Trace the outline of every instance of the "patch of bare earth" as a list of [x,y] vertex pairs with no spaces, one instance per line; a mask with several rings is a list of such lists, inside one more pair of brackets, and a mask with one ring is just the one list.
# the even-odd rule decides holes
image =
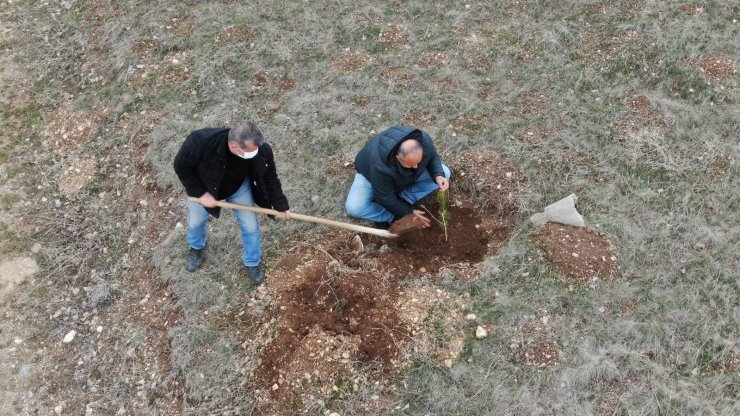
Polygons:
[[45,125],[44,134],[51,142],[63,157],[67,157],[90,139],[92,134],[100,123],[104,122],[110,114],[110,110],[103,108],[95,108],[86,112],[79,112],[67,107],[60,107],[48,116]]
[[187,81],[190,77],[190,68],[192,65],[192,59],[190,59],[184,51],[178,51],[167,54],[161,64],[163,71],[158,84],[160,88],[167,88]]
[[446,54],[439,52],[431,52],[424,55],[416,62],[416,66],[423,68],[440,68],[444,66],[447,62],[448,58]]
[[133,53],[139,56],[147,57],[152,55],[154,51],[160,47],[161,43],[158,39],[154,38],[150,38],[146,39],[142,39],[137,41],[133,44],[131,49]]
[[725,373],[738,374],[740,371],[740,351],[734,350],[725,359],[722,364],[721,370],[720,371]]
[[[579,42],[581,47],[577,49],[577,53],[580,57],[588,62],[594,67],[600,71],[608,71],[614,63],[619,58],[622,51],[638,43],[640,34],[636,31],[623,31],[619,32],[613,31],[593,31],[584,31],[579,37]],[[635,56],[629,56],[631,59]]]
[[37,272],[39,268],[34,259],[27,257],[19,257],[19,258],[4,260],[0,263],[0,303],[2,303],[6,295],[27,278]]
[[463,51],[475,54],[478,56],[482,56],[486,54],[489,49],[491,44],[491,40],[489,36],[488,36],[473,32],[463,39],[460,45],[460,47]]
[[361,70],[371,62],[372,58],[367,52],[360,50],[356,51],[348,51],[340,53],[333,58],[331,64],[334,69],[341,72],[353,72]]
[[696,3],[691,3],[693,4],[685,4],[680,6],[679,9],[682,12],[688,15],[697,15],[703,12],[704,10],[704,6],[700,4]]
[[503,111],[508,114],[519,117],[526,118],[542,116],[548,112],[551,100],[548,91],[544,90],[530,90],[518,93],[515,98],[505,103],[503,107]]
[[256,97],[260,96],[266,98],[266,103],[256,110],[260,115],[267,116],[276,113],[282,107],[282,98],[285,93],[295,89],[297,81],[293,78],[273,77],[266,71],[262,70],[254,74],[251,78],[251,86],[246,92],[247,97]]
[[414,126],[423,129],[433,126],[433,117],[430,112],[416,109],[412,109],[404,115],[401,120],[402,124]]
[[599,279],[610,279],[620,275],[620,271],[616,261],[615,248],[606,237],[586,228],[553,223],[548,223],[541,228],[535,238],[549,260],[559,272],[570,278],[586,283]]
[[449,76],[443,76],[445,77],[432,78],[429,82],[430,89],[437,91],[447,92],[451,92],[459,87],[460,83],[454,78]]
[[413,75],[399,67],[392,68],[386,68],[381,70],[380,77],[382,79],[396,84],[402,86],[407,86],[413,81],[414,77]]
[[410,35],[408,29],[401,25],[393,25],[389,24],[379,35],[379,41],[385,45],[389,49],[410,49]]
[[368,106],[372,101],[372,97],[364,96],[361,96],[353,98],[353,103],[357,106],[363,108]]
[[452,120],[451,125],[455,130],[461,131],[467,133],[474,133],[478,131],[483,128],[487,128],[491,126],[489,119],[485,116],[481,115],[461,115],[456,117]]
[[560,350],[558,344],[553,341],[541,341],[526,347],[519,353],[518,359],[521,364],[540,370],[547,370],[555,368],[556,366],[560,364]]
[[617,123],[620,130],[635,131],[651,127],[661,129],[669,129],[673,122],[667,117],[654,109],[647,97],[635,95],[626,100],[626,105],[630,112],[622,120]]
[[83,157],[69,161],[65,163],[66,167],[57,175],[57,183],[59,188],[65,195],[70,196],[74,195],[80,192],[86,184],[90,182],[95,176],[97,166],[97,162],[95,158],[87,157]]
[[172,32],[176,37],[180,38],[185,37],[190,34],[193,30],[197,21],[193,15],[184,13],[184,14],[177,15],[167,19],[163,22],[163,26],[168,30]]
[[214,43],[217,45],[222,44],[232,45],[249,41],[251,39],[255,36],[255,32],[253,28],[245,25],[232,25],[226,27],[220,32],[216,34]]
[[523,129],[520,135],[520,140],[525,143],[532,144],[537,144],[541,143],[546,142],[551,135],[564,128],[564,123],[560,122],[560,123],[545,127],[546,126],[534,126]]
[[445,160],[455,176],[455,181],[468,195],[472,195],[478,204],[482,205],[485,209],[504,219],[513,218],[518,214],[518,199],[522,189],[527,185],[527,179],[518,167],[510,160],[502,156],[491,146],[468,150],[452,155],[445,156]]
[[692,59],[690,63],[692,67],[706,77],[713,81],[718,82],[725,78],[734,76],[736,72],[735,60],[729,56],[716,54],[705,57]]

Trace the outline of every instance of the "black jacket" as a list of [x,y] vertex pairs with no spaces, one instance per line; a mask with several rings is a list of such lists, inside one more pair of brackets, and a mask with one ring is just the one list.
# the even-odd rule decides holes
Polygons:
[[[230,129],[222,128],[207,128],[192,132],[186,139],[176,156],[173,165],[176,173],[185,188],[188,196],[199,197],[208,192],[217,197],[227,164],[228,144],[228,133]],[[289,209],[288,201],[282,190],[281,184],[276,171],[272,149],[265,143],[260,146],[257,154],[253,159],[252,168],[248,175],[252,194],[255,202],[259,207],[275,209],[282,212]],[[210,214],[218,217],[220,213],[220,208],[206,208]]]
[[[389,128],[375,136],[360,150],[355,159],[355,167],[357,172],[361,174],[371,183],[375,201],[393,214],[396,219],[412,213],[412,208],[407,202],[400,198],[399,193],[407,186],[411,184],[427,170],[433,179],[438,176],[445,176],[440,158],[433,144],[430,136],[425,132],[410,126],[397,125]],[[401,142],[413,137],[421,143],[423,151],[423,157],[416,170],[407,169],[401,166],[395,157]]]

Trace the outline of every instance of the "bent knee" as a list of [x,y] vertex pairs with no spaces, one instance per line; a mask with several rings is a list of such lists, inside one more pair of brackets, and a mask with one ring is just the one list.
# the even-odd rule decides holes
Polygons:
[[451,177],[451,171],[449,167],[447,165],[443,164],[442,163],[442,167],[445,175],[445,178],[449,180]]
[[345,210],[348,215],[355,217],[357,217],[362,207],[358,203],[347,200],[345,204]]

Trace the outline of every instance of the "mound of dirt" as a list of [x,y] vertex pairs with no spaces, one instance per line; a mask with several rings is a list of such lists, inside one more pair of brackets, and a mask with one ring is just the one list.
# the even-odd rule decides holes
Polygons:
[[567,276],[587,283],[594,278],[611,278],[619,275],[619,268],[616,263],[615,248],[604,236],[586,228],[553,223],[548,223],[542,227],[535,238],[539,242],[547,257],[553,264],[557,270]]

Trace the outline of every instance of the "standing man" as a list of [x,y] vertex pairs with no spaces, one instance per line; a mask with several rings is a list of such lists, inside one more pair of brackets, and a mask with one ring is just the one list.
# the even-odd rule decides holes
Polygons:
[[351,216],[371,221],[384,228],[388,228],[391,223],[406,216],[413,216],[413,220],[422,228],[428,228],[431,222],[418,210],[412,210],[411,205],[436,189],[447,190],[449,186],[450,171],[448,167],[443,165],[429,135],[425,132],[413,127],[397,125],[387,129],[374,137],[360,150],[355,159],[356,174],[345,204],[346,212]]
[[[206,245],[206,225],[209,214],[218,218],[221,210],[216,204],[217,199],[233,203],[271,208],[282,212],[282,218],[288,218],[290,213],[288,201],[282,190],[275,166],[272,148],[265,142],[261,130],[252,122],[244,121],[231,128],[206,128],[192,132],[186,139],[174,160],[174,169],[189,196],[199,198],[201,203],[189,202],[187,243],[191,246],[185,269],[191,272],[199,268],[203,260],[203,251]],[[260,231],[256,213],[242,210],[234,209],[234,214],[240,227],[243,250],[242,261],[248,272],[252,283],[259,286],[264,280],[264,273],[260,266],[261,260]]]

